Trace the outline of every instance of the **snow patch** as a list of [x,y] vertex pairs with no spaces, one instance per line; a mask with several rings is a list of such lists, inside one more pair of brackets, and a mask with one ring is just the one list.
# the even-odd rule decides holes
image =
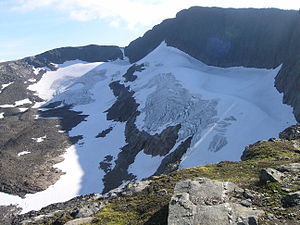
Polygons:
[[32,104],[32,101],[30,99],[26,98],[27,99],[20,100],[15,102],[14,105],[17,106],[21,106],[25,104]]
[[2,84],[2,85],[0,89],[0,93],[7,87],[13,84],[15,82],[8,82],[10,83]]
[[143,152],[145,151],[140,151],[136,157],[135,158],[134,163],[130,165],[128,170],[129,174],[131,173],[135,175],[137,180],[140,180],[144,178],[152,176],[156,171],[160,165],[162,160],[165,157],[158,156],[154,157],[150,155],[147,155]]
[[28,110],[28,108],[18,108],[20,112],[24,112]]
[[30,138],[33,140],[37,142],[38,143],[42,142],[48,137],[46,135],[41,137],[35,138]]
[[44,68],[37,68],[33,67],[33,72],[35,75],[39,75],[40,71],[44,70]]
[[28,89],[36,92],[39,97],[47,101],[54,97],[54,96],[59,94],[65,91],[68,86],[72,85],[75,78],[78,78],[102,63],[103,62],[88,63],[78,60],[74,60],[72,61],[68,61],[62,64],[57,65],[57,71],[47,71],[43,76],[38,82],[29,86]]
[[23,152],[19,152],[17,155],[18,157],[28,154],[32,153],[28,151],[21,151]]
[[0,105],[0,108],[11,108],[16,107],[14,105],[10,104],[2,104],[4,105]]
[[0,113],[0,119],[3,119],[4,117],[4,112]]
[[34,78],[30,78],[32,79],[28,79],[28,81],[34,83],[32,82],[36,82],[36,79]]
[[16,196],[0,192],[0,205],[17,205],[23,209],[22,212],[23,214],[32,210],[39,210],[43,207],[47,205],[60,202],[67,201],[74,197],[78,196],[81,185],[81,178],[83,174],[76,151],[75,147],[71,145],[71,147],[67,149],[65,154],[63,156],[65,160],[62,162],[55,165],[54,167],[61,170],[65,173],[56,183],[44,191],[33,194],[28,194],[23,198]]

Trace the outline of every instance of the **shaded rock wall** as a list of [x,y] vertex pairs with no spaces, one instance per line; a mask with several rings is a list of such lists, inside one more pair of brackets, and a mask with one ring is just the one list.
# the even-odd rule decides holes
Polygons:
[[79,59],[80,60],[88,62],[106,62],[110,60],[123,59],[123,54],[120,48],[116,46],[109,46],[87,45],[89,46],[75,47],[66,47],[54,49],[35,56],[34,57],[30,57],[23,59],[28,63],[37,67],[42,67],[50,63],[61,64],[67,61]]
[[262,68],[274,68],[282,64],[284,64],[276,79],[276,86],[280,92],[284,92],[284,102],[294,107],[294,112],[298,121],[300,121],[300,89],[298,89],[300,82],[300,14],[298,11],[273,9],[233,9],[211,8],[193,7],[187,10],[180,11],[175,18],[166,20],[149,31],[139,38],[130,43],[125,49],[125,55],[128,56],[131,62],[136,62],[145,56],[158,46],[163,40],[169,45],[175,47],[183,51],[209,65],[224,67],[236,66],[240,66]]

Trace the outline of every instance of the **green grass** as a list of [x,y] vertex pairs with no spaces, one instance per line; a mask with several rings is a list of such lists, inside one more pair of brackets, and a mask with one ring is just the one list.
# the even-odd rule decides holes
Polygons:
[[[277,216],[280,212],[272,210],[275,207],[281,207],[280,197],[285,194],[281,188],[281,184],[277,183],[268,183],[264,185],[259,184],[259,170],[266,168],[275,168],[280,165],[295,162],[300,162],[300,154],[293,151],[293,143],[289,141],[281,141],[277,142],[267,141],[262,141],[250,146],[244,155],[247,160],[235,162],[229,161],[224,161],[219,163],[187,169],[179,170],[169,174],[150,178],[152,181],[148,187],[136,195],[124,197],[116,197],[105,200],[105,207],[100,210],[95,216],[93,222],[84,225],[90,225],[94,224],[101,225],[138,225],[142,224],[147,225],[167,225],[168,207],[176,183],[180,181],[199,177],[203,177],[221,181],[230,181],[235,183],[241,187],[263,193],[267,198],[266,202],[267,206],[262,209]],[[69,221],[68,212],[65,212],[52,219],[52,221]],[[167,194],[158,191],[167,190]],[[57,224],[52,222],[45,224]],[[295,185],[299,187],[298,182]]]
[[[246,161],[240,161],[236,162],[226,161],[215,164],[208,165],[189,169],[179,170],[167,175],[152,178],[152,182],[148,188],[135,196],[114,198],[107,201],[107,206],[96,215],[97,219],[92,224],[143,224],[149,225],[150,224],[167,224],[168,208],[168,204],[171,198],[175,184],[179,181],[199,177],[204,177],[221,181],[232,181],[244,188],[253,189],[260,192],[265,193],[269,196],[269,204],[273,207],[281,205],[279,195],[283,194],[280,188],[279,184],[273,183],[262,186],[258,185],[259,177],[259,171],[264,168],[272,167],[275,168],[280,165],[295,162],[300,162],[300,154],[293,152],[293,147],[292,142],[285,141],[279,142],[274,142],[264,141],[251,146],[248,150]],[[163,189],[167,190],[169,194],[163,195],[157,194],[156,192]]]

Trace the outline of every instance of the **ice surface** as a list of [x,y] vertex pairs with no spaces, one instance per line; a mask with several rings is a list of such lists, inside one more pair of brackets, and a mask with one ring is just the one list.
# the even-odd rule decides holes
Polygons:
[[150,155],[146,155],[143,150],[136,156],[134,163],[130,165],[129,169],[129,173],[131,173],[135,175],[137,180],[141,180],[142,179],[150,176],[154,174],[159,166],[163,158],[163,157],[158,156],[154,157]]
[[[239,67],[229,68],[220,68],[208,66],[173,47],[168,47],[164,43],[136,64],[145,64],[145,70],[134,73],[137,77],[136,81],[125,83],[134,93],[134,97],[139,105],[138,110],[142,113],[137,118],[136,123],[137,127],[152,134],[158,133],[170,125],[181,124],[178,140],[172,151],[186,138],[192,136],[191,146],[183,158],[181,164],[182,168],[192,167],[224,160],[239,160],[245,146],[260,140],[275,137],[285,128],[296,123],[292,112],[292,108],[282,103],[282,96],[274,87],[274,79],[280,68],[272,70]],[[15,196],[0,193],[0,204],[19,204],[24,208],[23,212],[33,209],[38,209],[48,204],[67,200],[80,194],[85,194],[102,191],[105,172],[99,169],[99,162],[103,161],[107,155],[113,158],[110,165],[113,167],[121,147],[127,144],[124,136],[125,124],[106,120],[106,110],[110,108],[116,99],[108,85],[113,81],[123,81],[123,75],[131,65],[125,60],[120,60],[104,63],[88,63],[76,60],[57,65],[57,71],[47,71],[38,83],[30,85],[29,89],[35,91],[37,95],[45,101],[34,106],[38,107],[47,102],[61,101],[65,104],[72,104],[75,111],[81,111],[83,115],[88,115],[83,121],[69,132],[70,136],[82,135],[82,139],[75,145],[68,149],[65,155],[65,161],[58,165],[66,174],[56,183],[43,192],[27,195],[25,199],[21,199]],[[151,176],[159,166],[163,157],[153,157],[145,154],[142,150],[136,157],[133,164],[129,168],[129,173],[133,173],[139,179]],[[114,129],[103,138],[96,138],[97,134],[111,127]]]
[[52,97],[61,93],[70,85],[75,78],[79,77],[101,64],[101,62],[89,63],[84,62],[79,60],[75,60],[71,61],[68,61],[60,65],[58,65],[58,69],[55,71],[47,71],[43,76],[41,80],[36,83],[29,86],[28,89],[37,92],[38,96],[47,101],[51,99]]

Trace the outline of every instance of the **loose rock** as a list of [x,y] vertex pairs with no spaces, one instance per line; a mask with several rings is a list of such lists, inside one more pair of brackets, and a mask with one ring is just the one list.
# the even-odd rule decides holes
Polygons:
[[284,177],[284,174],[274,169],[270,168],[266,169],[264,169],[260,171],[260,182],[264,184],[264,183],[271,182],[281,182]]
[[203,178],[198,178],[196,179],[182,181],[176,184],[173,197],[171,199],[169,206],[169,211],[168,224],[173,225],[180,225],[184,224],[193,225],[199,224],[212,225],[219,225],[242,224],[248,225],[257,224],[257,218],[263,214],[263,211],[254,209],[249,207],[245,207],[239,204],[233,203],[229,201],[231,193],[238,189],[236,185],[230,182],[221,182]]
[[281,200],[284,206],[284,207],[288,207],[299,206],[300,204],[300,191],[292,193],[290,193],[284,196]]

